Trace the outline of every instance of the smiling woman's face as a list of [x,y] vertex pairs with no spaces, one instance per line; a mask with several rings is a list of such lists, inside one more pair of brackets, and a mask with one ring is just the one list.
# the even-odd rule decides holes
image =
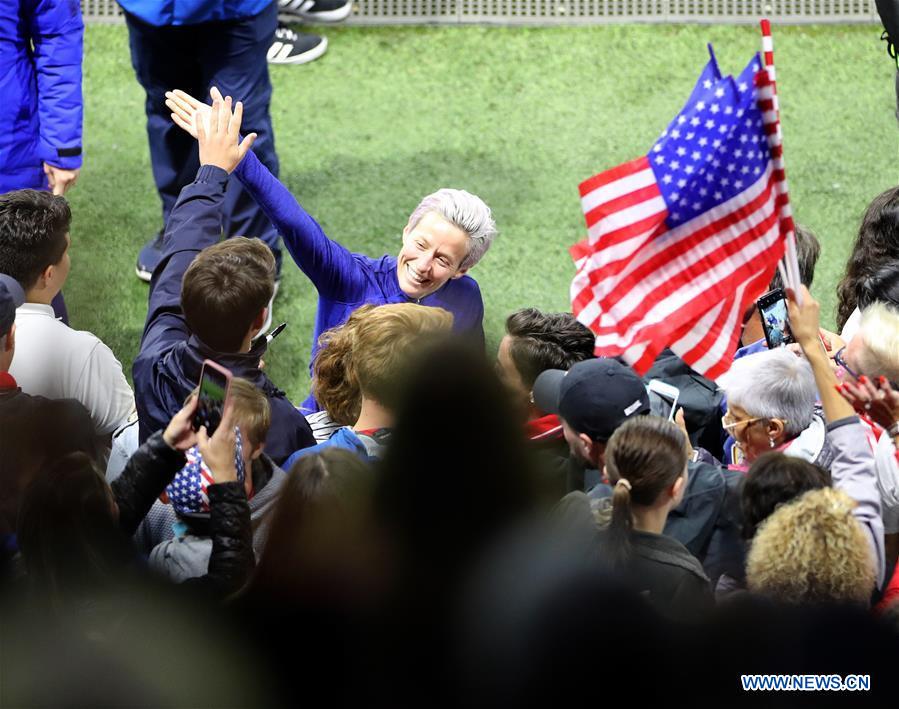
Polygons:
[[469,246],[469,237],[464,231],[433,212],[428,212],[412,230],[407,225],[403,235],[403,245],[397,260],[397,274],[400,287],[407,296],[414,299],[420,299],[436,291],[449,280],[460,277],[466,273],[467,269],[460,269],[460,265],[467,255]]

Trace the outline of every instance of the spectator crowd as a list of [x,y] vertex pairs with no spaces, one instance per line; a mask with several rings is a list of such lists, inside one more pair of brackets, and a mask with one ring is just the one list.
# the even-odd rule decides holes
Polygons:
[[[768,349],[758,308],[746,311],[734,364],[719,383],[706,380],[666,350],[644,378],[620,360],[594,356],[594,335],[571,315],[526,308],[508,315],[497,353],[485,349],[482,296],[473,274],[498,233],[490,208],[473,193],[447,188],[423,197],[404,225],[397,255],[353,254],[326,233],[279,180],[270,136],[242,129],[245,105],[213,88],[211,106],[171,85],[164,96],[168,125],[154,128],[192,147],[189,180],[170,176],[163,233],[155,245],[140,353],[124,366],[96,335],[69,327],[61,295],[70,277],[71,212],[62,190],[10,189],[0,196],[0,623],[0,704],[12,706],[292,706],[325,695],[329,704],[402,701],[447,705],[547,704],[570,694],[622,693],[618,701],[645,702],[688,688],[690,705],[736,697],[741,673],[870,673],[876,692],[899,690],[891,665],[899,651],[899,187],[876,196],[865,212],[839,289],[838,332],[825,331],[810,291],[821,246],[810,228],[796,230],[802,293],[786,292],[792,345]],[[263,368],[281,269],[296,266],[319,292],[315,327],[307,401],[292,401]],[[232,375],[218,426],[198,425],[201,373],[210,361]],[[264,222],[256,237],[230,236],[237,203],[244,223]],[[267,99],[246,114],[269,126]]]

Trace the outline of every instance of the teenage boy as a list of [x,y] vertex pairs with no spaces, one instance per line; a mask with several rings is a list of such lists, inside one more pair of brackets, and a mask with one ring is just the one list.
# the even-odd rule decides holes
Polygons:
[[263,326],[274,289],[276,266],[271,250],[260,240],[235,237],[222,241],[222,209],[225,202],[229,174],[254,141],[255,133],[237,143],[243,109],[239,102],[232,117],[229,103],[217,110],[208,135],[204,133],[200,142],[200,166],[195,181],[183,188],[166,226],[163,256],[150,284],[148,313],[140,349],[132,370],[138,404],[140,442],[164,427],[198,383],[203,361],[210,358],[263,391],[270,401],[273,421],[267,439],[267,453],[279,464],[293,451],[316,443],[304,417],[260,369],[260,361],[267,347],[264,338],[254,343],[254,337]]
[[17,190],[0,196],[0,270],[20,283],[25,290],[25,302],[17,309],[16,320],[17,357],[10,371],[24,392],[53,399],[71,398],[81,402],[89,411],[98,437],[107,439],[129,416],[134,409],[134,397],[120,364],[110,349],[92,333],[72,329],[56,318],[51,303],[64,286],[70,270],[69,248],[71,212],[65,198],[45,192],[32,190]]

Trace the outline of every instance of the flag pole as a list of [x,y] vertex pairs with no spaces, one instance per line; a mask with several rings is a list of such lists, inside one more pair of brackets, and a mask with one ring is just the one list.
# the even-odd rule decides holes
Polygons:
[[769,18],[763,18],[760,23],[762,36],[761,41],[763,60],[770,86],[771,108],[774,113],[775,133],[768,136],[773,157],[775,172],[781,172],[781,180],[776,182],[777,196],[782,225],[786,230],[786,250],[784,262],[789,280],[788,286],[794,291],[798,303],[802,305],[801,284],[795,236],[795,229],[789,197],[782,143],[782,132],[779,116],[779,105],[776,87],[776,73],[773,49],[773,40]]

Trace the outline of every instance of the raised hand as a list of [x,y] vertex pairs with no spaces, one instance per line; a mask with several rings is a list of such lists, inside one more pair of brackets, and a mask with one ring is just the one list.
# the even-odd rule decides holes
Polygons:
[[171,116],[173,122],[193,137],[197,139],[196,121],[202,118],[208,131],[211,114],[211,106],[200,101],[183,91],[179,90],[166,92],[166,106],[172,111]]
[[839,391],[858,413],[865,415],[883,428],[888,429],[899,420],[899,393],[893,389],[888,380],[882,377],[877,378],[876,383],[863,376],[855,383],[847,381],[839,385]]
[[213,89],[214,100],[208,127],[205,120],[197,120],[198,113],[194,114],[194,125],[199,143],[200,165],[216,165],[231,174],[252,146],[257,136],[253,132],[240,141],[240,129],[244,105],[238,101],[232,110],[232,101],[230,96],[223,99],[217,90]]

